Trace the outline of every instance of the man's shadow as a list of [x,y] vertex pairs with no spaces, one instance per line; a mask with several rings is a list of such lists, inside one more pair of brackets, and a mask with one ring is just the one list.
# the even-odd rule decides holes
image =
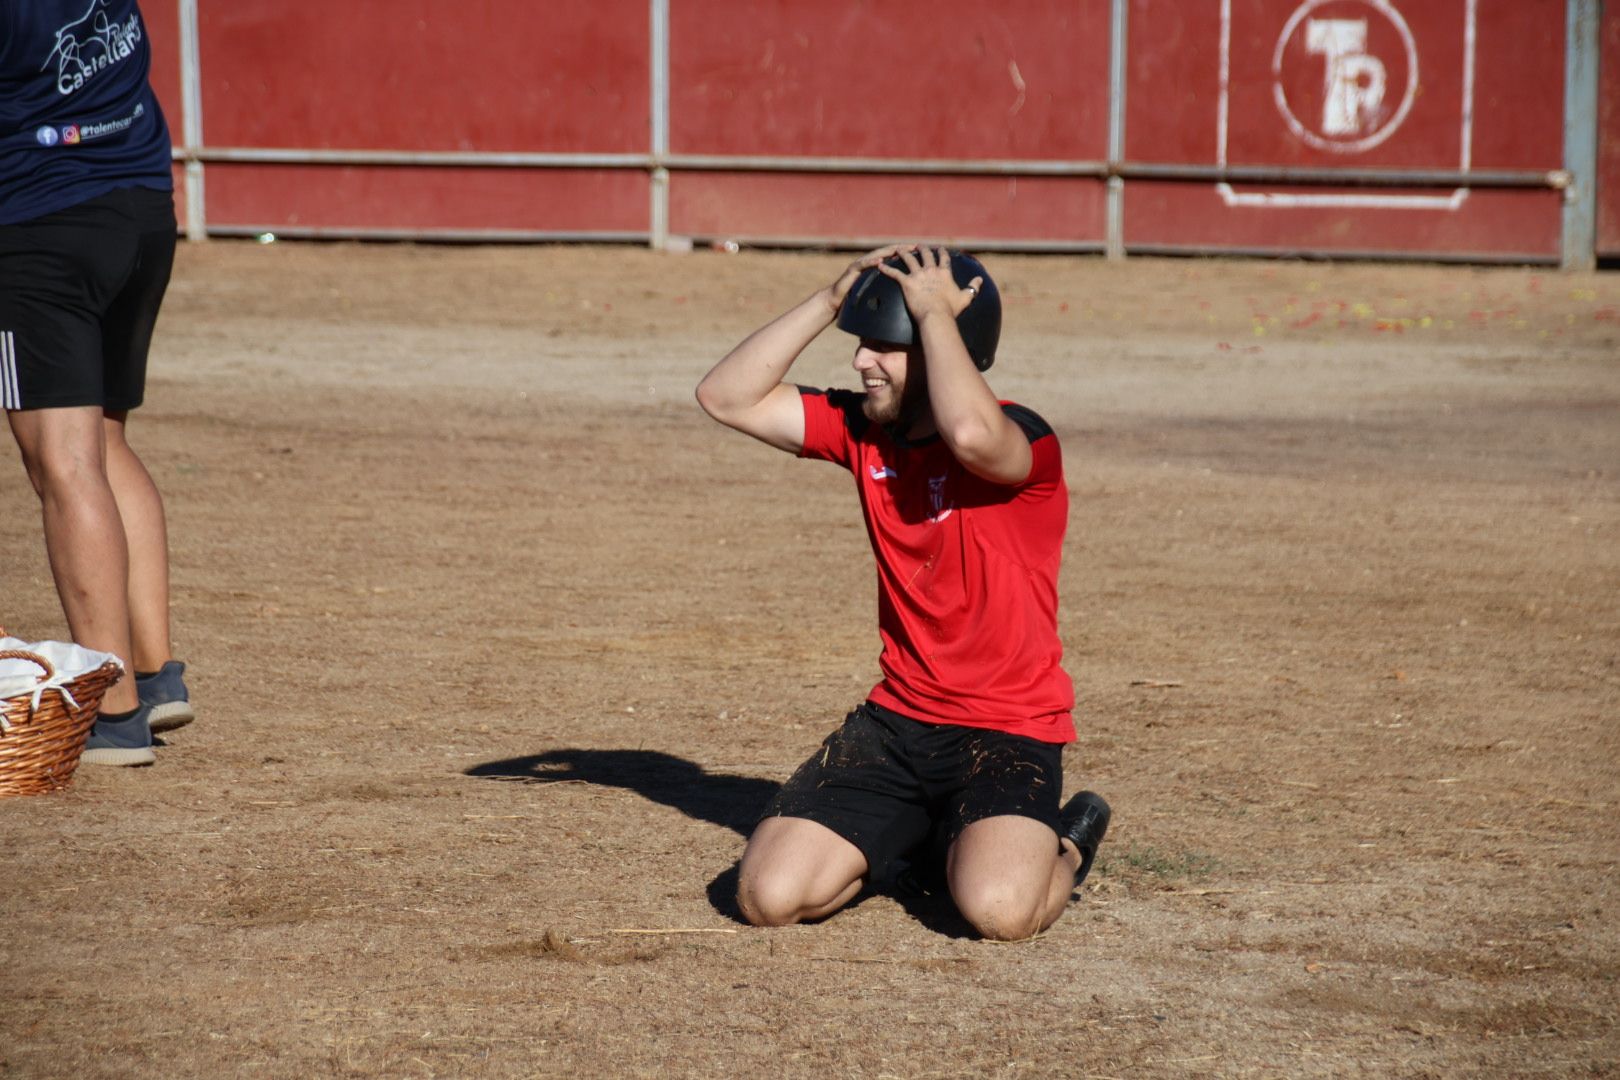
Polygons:
[[468,776],[533,783],[583,782],[595,785],[625,788],[697,819],[728,828],[746,837],[780,785],[774,781],[731,774],[712,774],[698,764],[666,753],[647,750],[599,750],[570,748],[480,764],[466,770]]
[[[579,782],[631,790],[652,801],[674,808],[691,818],[728,828],[746,838],[780,785],[773,781],[731,774],[712,774],[698,764],[663,752],[645,750],[599,750],[567,748],[480,764],[466,770],[466,776],[529,783]],[[738,922],[744,921],[736,902],[738,871],[736,862],[710,882],[706,892],[711,905],[722,914]]]
[[[711,773],[696,763],[662,752],[646,750],[598,750],[569,748],[478,764],[464,771],[470,777],[522,783],[582,782],[601,786],[625,788],[695,819],[728,828],[746,839],[780,785],[773,781],[726,773]],[[972,936],[947,896],[918,886],[916,878],[904,872],[870,884],[842,910],[848,910],[878,892],[896,899],[916,919],[937,931],[952,936]],[[738,866],[735,862],[707,885],[707,897],[716,911],[740,923],[744,921],[736,902]]]

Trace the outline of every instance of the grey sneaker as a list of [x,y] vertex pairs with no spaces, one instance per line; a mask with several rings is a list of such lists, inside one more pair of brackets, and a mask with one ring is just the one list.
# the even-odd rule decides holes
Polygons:
[[136,685],[140,705],[151,708],[150,729],[154,732],[162,732],[183,726],[192,722],[196,717],[183,678],[185,664],[172,660],[165,663],[158,672],[145,677],[137,676]]
[[127,720],[115,723],[99,716],[92,728],[80,761],[86,764],[116,766],[137,766],[153,764],[156,759],[149,721],[150,709],[143,705]]

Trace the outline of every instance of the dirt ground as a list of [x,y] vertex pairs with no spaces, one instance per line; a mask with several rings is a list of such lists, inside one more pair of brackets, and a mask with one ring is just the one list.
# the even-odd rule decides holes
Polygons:
[[[1095,874],[1054,929],[1027,944],[983,944],[937,903],[878,891],[823,924],[763,932],[736,921],[734,863],[761,802],[877,678],[873,570],[848,476],[753,444],[702,417],[691,387],[730,344],[832,276],[849,256],[823,253],[657,254],[634,248],[362,246],[218,242],[184,247],[157,340],[147,404],[130,429],[168,500],[177,644],[200,712],[147,769],[82,768],[66,792],[0,802],[0,1076],[326,1076],[1303,1077],[1610,1076],[1620,1070],[1620,278],[1520,269],[989,256],[1007,305],[996,390],[1042,412],[1061,436],[1073,495],[1060,612],[1082,738],[1065,754],[1066,786],[1104,792],[1116,813]],[[66,636],[40,544],[37,504],[7,439],[0,453],[0,624],[29,639]],[[801,382],[850,386],[851,339],[832,331],[794,369]]]

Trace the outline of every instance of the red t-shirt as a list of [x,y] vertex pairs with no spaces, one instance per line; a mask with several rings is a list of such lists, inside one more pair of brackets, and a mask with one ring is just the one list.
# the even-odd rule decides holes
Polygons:
[[937,435],[915,443],[899,441],[861,413],[861,393],[801,389],[806,425],[802,456],[835,462],[853,472],[877,566],[882,681],[870,692],[871,701],[919,721],[998,729],[1057,744],[1074,740],[1072,683],[1061,665],[1062,649],[1057,630],[1057,581],[1069,501],[1057,437],[1040,417],[1019,405],[1003,403],[1003,411],[1027,433],[1034,457],[1029,478],[1017,485],[994,484],[966,470]]

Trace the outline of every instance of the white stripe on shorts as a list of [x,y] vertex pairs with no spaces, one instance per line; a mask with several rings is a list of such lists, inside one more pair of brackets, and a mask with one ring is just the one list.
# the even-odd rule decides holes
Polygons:
[[0,408],[9,409],[20,409],[21,405],[16,362],[14,336],[13,331],[0,332]]

